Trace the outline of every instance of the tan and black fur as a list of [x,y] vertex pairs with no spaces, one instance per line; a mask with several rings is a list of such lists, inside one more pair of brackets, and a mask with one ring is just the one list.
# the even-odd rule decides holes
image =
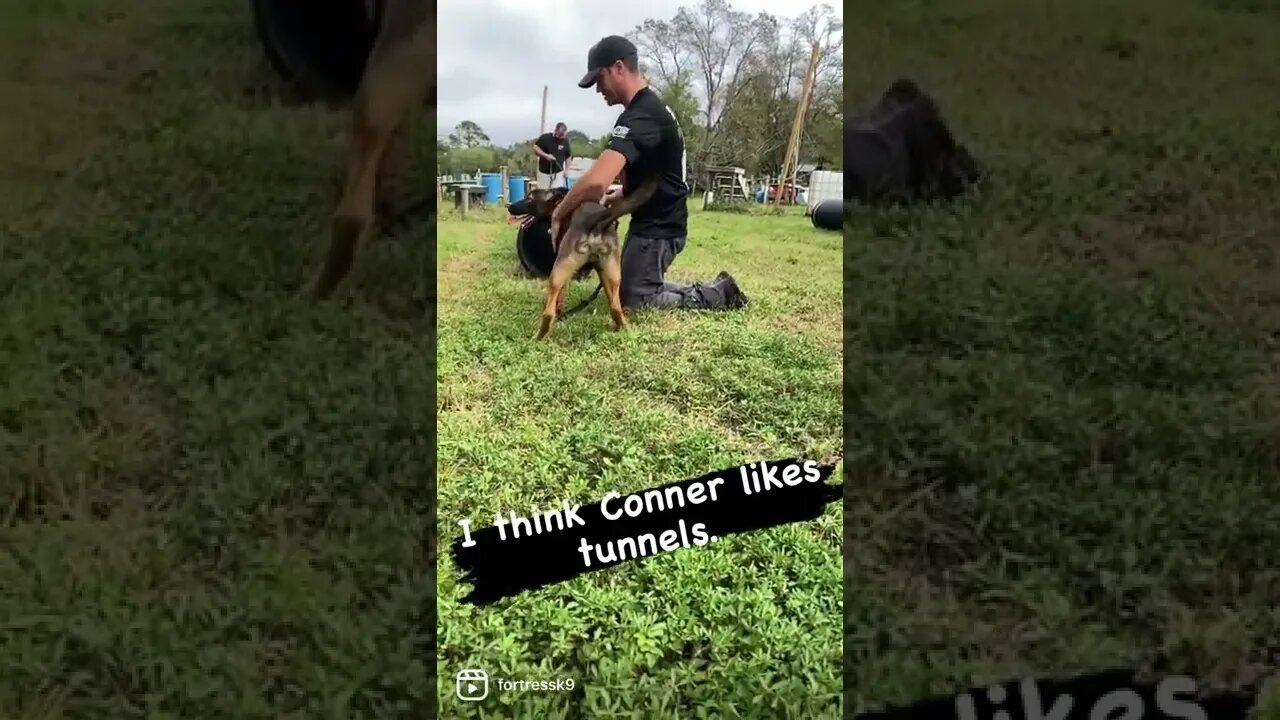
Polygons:
[[330,246],[324,267],[314,285],[314,294],[321,299],[328,298],[351,270],[358,247],[367,239],[378,216],[391,213],[405,144],[406,126],[410,112],[425,102],[434,105],[436,74],[436,21],[437,0],[385,0],[379,32],[367,63],[364,75],[355,96],[343,191],[332,221]]
[[[616,329],[621,330],[627,326],[621,303],[621,243],[617,230],[618,220],[647,202],[656,192],[658,182],[656,177],[643,181],[636,190],[608,206],[589,201],[580,204],[561,230],[560,238],[556,239],[557,255],[547,285],[547,295],[539,327],[534,339],[540,340],[546,337],[557,319],[567,285],[581,269],[589,265],[594,266],[609,305]],[[527,214],[548,219],[565,194],[565,190],[533,190],[527,199],[508,207],[511,214]]]

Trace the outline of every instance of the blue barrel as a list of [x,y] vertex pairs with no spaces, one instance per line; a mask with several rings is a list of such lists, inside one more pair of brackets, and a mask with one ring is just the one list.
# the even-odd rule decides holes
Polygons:
[[486,203],[496,203],[500,202],[502,193],[501,180],[501,175],[497,173],[481,173],[481,184],[485,189],[485,196],[484,198]]
[[766,195],[766,189],[762,186],[756,193],[755,198],[757,202],[764,203]]
[[566,188],[571,188],[575,183],[577,179],[576,177],[566,177],[565,183]]
[[525,198],[528,178],[517,176],[513,176],[509,178],[509,203],[515,203]]

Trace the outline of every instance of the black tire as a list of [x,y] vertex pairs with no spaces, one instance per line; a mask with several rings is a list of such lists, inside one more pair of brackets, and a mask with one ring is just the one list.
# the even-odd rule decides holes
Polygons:
[[[516,252],[520,268],[527,277],[542,279],[548,278],[555,263],[556,255],[551,245],[549,226],[546,222],[535,221],[520,225],[516,235]],[[593,272],[593,266],[589,265],[581,269],[575,276],[575,279],[583,279]]]
[[[368,18],[363,0],[330,0],[326,2],[311,0],[252,0],[253,18],[259,41],[270,64],[290,88],[307,100],[331,99],[350,99],[357,89],[377,34],[377,18]],[[376,13],[381,14],[382,0],[377,0]]]
[[528,278],[544,278],[548,276],[550,271],[550,266],[543,267],[545,263],[540,252],[533,250],[532,246],[537,244],[531,237],[537,230],[533,229],[538,223],[529,223],[520,226],[515,237],[516,252],[520,270]]

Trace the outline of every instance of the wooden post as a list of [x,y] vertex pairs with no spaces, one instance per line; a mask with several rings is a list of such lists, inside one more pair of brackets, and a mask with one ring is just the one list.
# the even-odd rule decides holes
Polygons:
[[539,135],[545,133],[547,100],[548,92],[548,86],[544,86],[542,100],[540,126]]
[[820,53],[820,46],[815,42],[812,47],[811,55],[796,112],[779,180],[779,186],[774,201],[775,207],[780,207],[783,194],[789,180],[794,186],[795,169],[798,165],[798,154],[803,134],[803,127],[810,100]]
[[467,216],[469,209],[470,186],[462,188],[462,193],[461,197],[462,201],[461,206],[461,214],[464,219]]
[[509,194],[508,173],[508,166],[504,165],[500,167],[500,199],[503,205],[510,204]]

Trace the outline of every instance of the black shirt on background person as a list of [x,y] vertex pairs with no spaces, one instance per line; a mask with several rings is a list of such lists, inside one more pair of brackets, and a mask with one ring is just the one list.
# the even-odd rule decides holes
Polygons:
[[550,160],[538,154],[538,172],[549,175],[565,172],[568,159],[572,152],[570,143],[567,137],[567,126],[563,123],[557,123],[554,132],[543,133],[536,141],[535,145],[538,149],[552,156],[555,160]]

